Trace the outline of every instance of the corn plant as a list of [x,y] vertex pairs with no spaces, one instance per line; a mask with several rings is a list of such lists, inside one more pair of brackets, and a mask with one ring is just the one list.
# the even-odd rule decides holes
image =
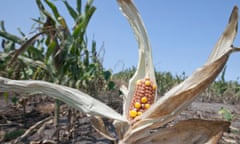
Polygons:
[[[86,30],[92,16],[96,9],[92,4],[92,0],[87,1],[85,6],[83,8],[80,0],[76,0],[77,6],[75,9],[66,1],[62,1],[68,11],[74,22],[73,29],[71,29],[59,12],[58,8],[50,0],[35,0],[41,15],[39,18],[33,19],[37,27],[35,31],[39,31],[31,37],[26,39],[26,34],[20,31],[21,38],[7,32],[2,21],[1,24],[0,36],[4,38],[2,43],[3,47],[3,52],[0,52],[0,67],[2,71],[0,73],[3,76],[14,79],[24,79],[43,80],[83,90],[88,93],[98,98],[100,92],[104,89],[106,84],[110,86],[114,84],[110,79],[111,75],[105,78],[105,73],[112,74],[103,68],[96,46],[96,42],[93,40],[90,46],[88,46],[88,40],[86,34]],[[58,124],[59,112],[59,101],[56,99],[55,124]],[[20,49],[15,47],[20,44]],[[45,5],[49,8],[48,9],[44,7]]]
[[[92,5],[93,1],[91,0],[87,1],[86,6],[82,8],[81,0],[76,0],[77,8],[73,8],[67,1],[63,1],[63,2],[74,21],[74,26],[69,26],[59,12],[57,7],[50,0],[44,0],[45,3],[51,11],[46,9],[42,0],[36,0],[36,3],[39,9],[41,17],[32,20],[36,21],[37,27],[35,31],[39,30],[40,32],[34,35],[28,39],[26,35],[22,31],[21,33],[23,37],[19,37],[15,35],[8,33],[2,20],[1,25],[0,36],[4,38],[2,42],[3,52],[0,52],[0,60],[1,76],[3,76],[14,79],[33,79],[44,80],[76,88],[84,89],[85,90],[92,95],[98,96],[97,92],[99,92],[110,79],[104,79],[104,75],[110,71],[104,70],[96,46],[96,42],[93,40],[90,46],[88,46],[88,40],[86,36],[86,30],[91,18],[94,13],[96,8]],[[20,44],[20,49],[15,47]],[[70,27],[74,28],[70,31]],[[71,64],[75,62],[75,66]],[[99,85],[96,85],[97,81]]]
[[117,73],[113,75],[113,78],[117,80],[127,81],[131,80],[130,79],[134,74],[136,70],[136,68],[134,65],[133,67],[126,69]]
[[225,67],[222,72],[220,76],[220,79],[219,80],[214,82],[214,85],[216,93],[217,94],[221,96],[223,96],[224,92],[226,91],[228,86],[226,81],[225,78],[226,67]]
[[[138,51],[139,55],[139,61],[136,71],[130,80],[127,89],[125,86],[121,87],[123,94],[123,114],[118,113],[107,105],[99,101],[91,96],[76,89],[44,81],[32,80],[12,80],[4,77],[0,77],[0,91],[6,92],[11,91],[22,93],[40,92],[60,100],[75,108],[80,110],[87,114],[91,119],[93,127],[105,137],[120,144],[144,144],[148,143],[153,144],[162,143],[166,144],[179,143],[198,144],[207,143],[216,144],[224,131],[228,130],[230,123],[223,121],[213,121],[192,119],[181,121],[169,128],[164,125],[172,120],[194,100],[203,90],[209,86],[223,69],[231,53],[240,50],[232,45],[237,33],[238,15],[238,10],[237,6],[234,7],[228,23],[225,30],[210,55],[205,64],[182,82],[165,93],[162,97],[158,98],[156,89],[157,89],[155,74],[153,66],[151,48],[143,22],[132,0],[117,0],[118,3],[123,13],[127,18],[133,30],[138,42],[139,47]],[[105,117],[113,120],[113,125],[115,129],[115,136],[111,135],[101,117]]]

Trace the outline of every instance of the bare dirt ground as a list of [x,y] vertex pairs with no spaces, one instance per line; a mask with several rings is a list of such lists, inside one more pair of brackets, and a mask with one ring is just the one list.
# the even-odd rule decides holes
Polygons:
[[[71,143],[78,144],[112,144],[113,142],[104,138],[93,129],[89,121],[88,117],[79,112],[74,111],[64,104],[61,105],[61,113],[60,117],[59,126],[54,126],[53,118],[54,108],[54,101],[47,97],[37,95],[29,98],[26,106],[26,111],[24,115],[24,111],[23,106],[19,104],[15,105],[11,102],[11,98],[10,96],[8,105],[1,94],[0,97],[0,143],[5,144],[13,144],[11,143],[26,144],[30,143],[33,144],[67,144]],[[199,119],[216,120],[225,120],[222,115],[218,113],[221,108],[227,109],[230,113],[232,117],[230,131],[224,134],[219,144],[240,144],[240,101],[227,101],[219,100],[219,98],[215,98],[211,99],[201,96],[184,111],[177,117],[175,121],[195,118]],[[120,110],[122,105],[118,102],[114,102],[112,105],[114,108]],[[109,129],[112,128],[109,121],[104,121],[109,124]],[[74,112],[74,118],[72,116]]]

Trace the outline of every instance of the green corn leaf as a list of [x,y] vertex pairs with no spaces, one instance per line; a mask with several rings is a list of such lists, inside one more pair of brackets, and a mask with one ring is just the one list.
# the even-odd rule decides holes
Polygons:
[[108,83],[108,90],[113,90],[114,89],[116,84],[114,83],[116,82],[110,81]]
[[96,9],[95,7],[91,7],[85,14],[83,18],[82,16],[79,20],[80,21],[81,19],[81,23],[76,22],[78,23],[78,24],[74,30],[73,33],[74,38],[80,37],[84,37],[83,36],[85,33],[85,31],[90,20],[92,16]]
[[42,25],[46,22],[44,22],[38,19],[32,18],[31,18],[33,21],[41,25]]
[[64,3],[69,13],[72,17],[74,20],[75,22],[78,16],[78,13],[71,7],[67,1],[68,0],[65,0]]
[[81,11],[82,7],[82,1],[81,0],[77,0],[77,10],[79,15],[81,15],[82,9]]
[[93,15],[94,11],[95,13],[96,7],[92,6],[89,7],[89,10],[86,5],[86,11],[85,11],[87,15],[86,14],[87,18],[88,22],[89,21]]
[[18,49],[16,51],[14,55],[10,61],[9,64],[10,65],[15,61],[17,57],[25,51],[26,51],[28,47],[32,45],[38,37],[44,33],[45,32],[41,32],[36,34],[28,40]]
[[59,17],[61,17],[56,6],[51,2],[49,0],[45,0],[45,1],[47,4],[51,9],[54,15],[56,20],[58,20]]
[[48,61],[48,60],[53,53],[55,49],[56,45],[56,42],[54,41],[52,41],[48,46],[46,53],[45,59],[46,58],[45,60]]
[[41,1],[42,0],[36,0],[37,5],[40,10],[41,11],[45,10],[45,9]]
[[5,31],[0,30],[0,36],[7,39],[12,41],[18,44],[20,44],[20,45],[24,43],[24,40],[15,35],[9,33]]
[[8,52],[16,50],[15,49],[15,43],[13,41],[9,41],[4,39],[2,41],[2,47],[4,50],[4,52]]
[[4,24],[4,21],[2,19],[0,22],[0,26],[3,31],[6,31]]
[[74,39],[78,39],[76,38],[81,37],[79,36],[81,31],[81,30],[83,26],[83,24],[78,24],[75,28],[72,35],[73,35]]
[[90,11],[88,10],[92,8],[93,0],[88,0],[86,5],[85,6],[85,12]]
[[27,55],[26,56],[35,60],[42,60],[44,57],[41,49],[37,49],[37,48],[33,46],[29,46],[29,48],[27,50]]
[[36,0],[37,5],[39,9],[46,17],[50,19],[54,22],[55,22],[53,17],[52,16],[44,7],[41,1],[42,0]]
[[103,76],[104,74],[104,78],[106,81],[110,80],[110,79],[112,75],[112,73],[111,72],[107,70],[108,71],[104,71]]
[[70,36],[70,32],[65,19],[63,17],[59,17],[58,20],[58,21],[61,25],[65,31],[64,32],[64,36],[67,36],[65,37]]
[[22,37],[25,37],[26,36],[22,31],[20,28],[17,28],[18,31]]
[[[46,71],[47,71],[47,68],[45,64],[40,61],[31,59],[27,57],[23,56],[19,55],[21,56],[18,56],[19,61],[20,60],[27,65],[37,68],[40,68]],[[6,59],[9,55],[9,53],[5,53],[3,52],[1,53],[0,54],[0,59]],[[52,70],[51,71],[52,73]]]
[[93,41],[92,44],[92,61],[93,63],[97,63],[98,60],[96,46],[96,41]]

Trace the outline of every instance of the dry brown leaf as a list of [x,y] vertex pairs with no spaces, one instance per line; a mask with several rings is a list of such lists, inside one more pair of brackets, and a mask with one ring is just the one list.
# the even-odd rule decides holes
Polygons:
[[[191,119],[193,120],[189,120],[181,121],[175,125],[171,127],[157,130],[151,134],[136,141],[131,144],[157,144],[161,143],[166,144],[174,144],[178,143],[183,144],[203,144],[207,142],[210,144],[216,144],[216,142],[220,139],[223,132],[229,131],[230,122],[222,121],[211,121],[205,120]],[[211,141],[208,140],[211,139]]]
[[117,139],[113,137],[112,137],[110,133],[107,129],[107,127],[104,122],[102,118],[100,117],[91,117],[90,121],[92,125],[95,129],[95,130],[105,137],[106,138],[110,140],[114,141]]
[[237,33],[238,15],[238,8],[235,6],[233,9],[229,22],[226,28],[213,50],[210,56],[205,65],[198,69],[188,78],[180,84],[172,89],[168,92],[149,108],[149,110],[144,113],[140,118],[136,120],[132,127],[129,129],[125,136],[125,139],[132,139],[131,142],[144,137],[149,134],[147,130],[148,130],[160,127],[175,118],[175,116],[188,106],[200,93],[212,83],[221,71],[225,65],[227,61],[229,56],[234,50],[232,47],[232,45]]
[[156,118],[161,117],[167,114],[174,113],[178,111],[186,106],[203,90],[214,80],[221,71],[225,65],[232,50],[232,45],[237,33],[238,15],[238,8],[234,7],[230,20],[231,20],[223,34],[219,40],[206,64],[197,70],[188,78],[180,84],[168,92],[151,107],[142,117],[147,119],[152,118]]
[[[144,24],[140,15],[132,0],[117,0],[117,1],[124,16],[127,18],[130,25],[135,35],[136,39],[138,43],[138,53],[139,59],[136,71],[129,81],[128,91],[127,96],[125,95],[128,98],[123,100],[123,116],[128,117],[129,115],[129,111],[130,107],[134,94],[136,86],[137,80],[142,79],[146,77],[150,78],[153,83],[156,84],[156,81],[154,67],[152,59],[152,52],[150,42],[148,38],[147,32],[145,28]],[[156,96],[154,100],[155,102],[157,97]],[[154,95],[157,95],[157,91],[156,94]]]
[[96,99],[95,99],[87,94],[80,91],[79,90],[64,86],[48,82],[36,80],[13,80],[1,77],[0,78],[0,91],[4,92],[8,92],[29,93],[42,93],[46,95],[65,102],[67,104],[89,115],[90,116],[97,116],[108,117],[108,118],[117,120],[122,122],[126,124],[127,120],[123,118],[121,114],[118,113],[110,107]]
[[219,131],[221,132],[217,132],[219,133],[217,134],[207,141],[205,144],[218,144],[219,141],[223,134],[223,131]]

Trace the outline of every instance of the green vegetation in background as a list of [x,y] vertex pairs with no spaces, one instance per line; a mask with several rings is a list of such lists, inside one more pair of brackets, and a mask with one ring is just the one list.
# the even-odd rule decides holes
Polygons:
[[[2,44],[3,50],[0,54],[0,69],[1,67],[0,75],[14,79],[27,79],[44,80],[84,90],[90,94],[90,95],[97,96],[99,91],[101,91],[107,85],[112,85],[111,76],[105,77],[106,73],[111,74],[111,72],[103,68],[99,52],[97,50],[97,46],[94,40],[89,44],[86,34],[87,27],[96,9],[93,5],[93,0],[88,0],[83,8],[81,0],[76,0],[76,8],[73,8],[67,1],[63,1],[67,11],[74,21],[74,25],[72,26],[67,25],[64,17],[62,17],[54,3],[49,0],[35,0],[40,12],[40,17],[33,20],[36,34],[26,40],[26,34],[19,30],[21,37],[15,35],[7,32],[3,21],[1,21],[1,26],[0,35],[3,39]],[[20,48],[15,47],[20,44]]]
[[[222,97],[228,93],[231,93],[235,98],[235,99],[239,101],[240,99],[240,85],[237,80],[233,81],[226,81],[225,79],[226,67],[225,67],[222,72],[219,78],[220,79],[218,79],[212,83],[206,91],[209,94],[207,95],[213,96]],[[173,87],[181,82],[187,78],[187,77],[184,71],[181,75],[173,75],[172,73],[168,72],[155,71],[156,77],[156,79],[158,87],[158,95],[160,96],[164,96],[162,95]],[[131,78],[134,73],[136,69],[135,67],[132,67],[127,69],[113,75],[113,78],[116,80],[127,81]]]
[[[2,43],[3,50],[0,54],[0,76],[7,77],[13,79],[29,80],[30,79],[47,81],[80,89],[100,100],[99,95],[100,92],[114,89],[115,85],[111,79],[111,72],[104,69],[102,63],[100,55],[98,51],[96,42],[93,40],[89,43],[86,33],[88,25],[96,9],[93,5],[93,0],[88,0],[84,6],[82,6],[82,0],[76,0],[76,8],[72,7],[67,1],[63,1],[67,11],[75,23],[71,26],[68,25],[56,6],[53,1],[47,0],[35,0],[40,13],[39,17],[33,19],[33,36],[26,39],[27,35],[19,29],[20,36],[7,32],[3,20],[0,24],[0,36],[3,38]],[[57,126],[59,115],[59,108],[61,103],[56,99],[55,122]],[[6,101],[8,98],[8,94],[4,94]]]

